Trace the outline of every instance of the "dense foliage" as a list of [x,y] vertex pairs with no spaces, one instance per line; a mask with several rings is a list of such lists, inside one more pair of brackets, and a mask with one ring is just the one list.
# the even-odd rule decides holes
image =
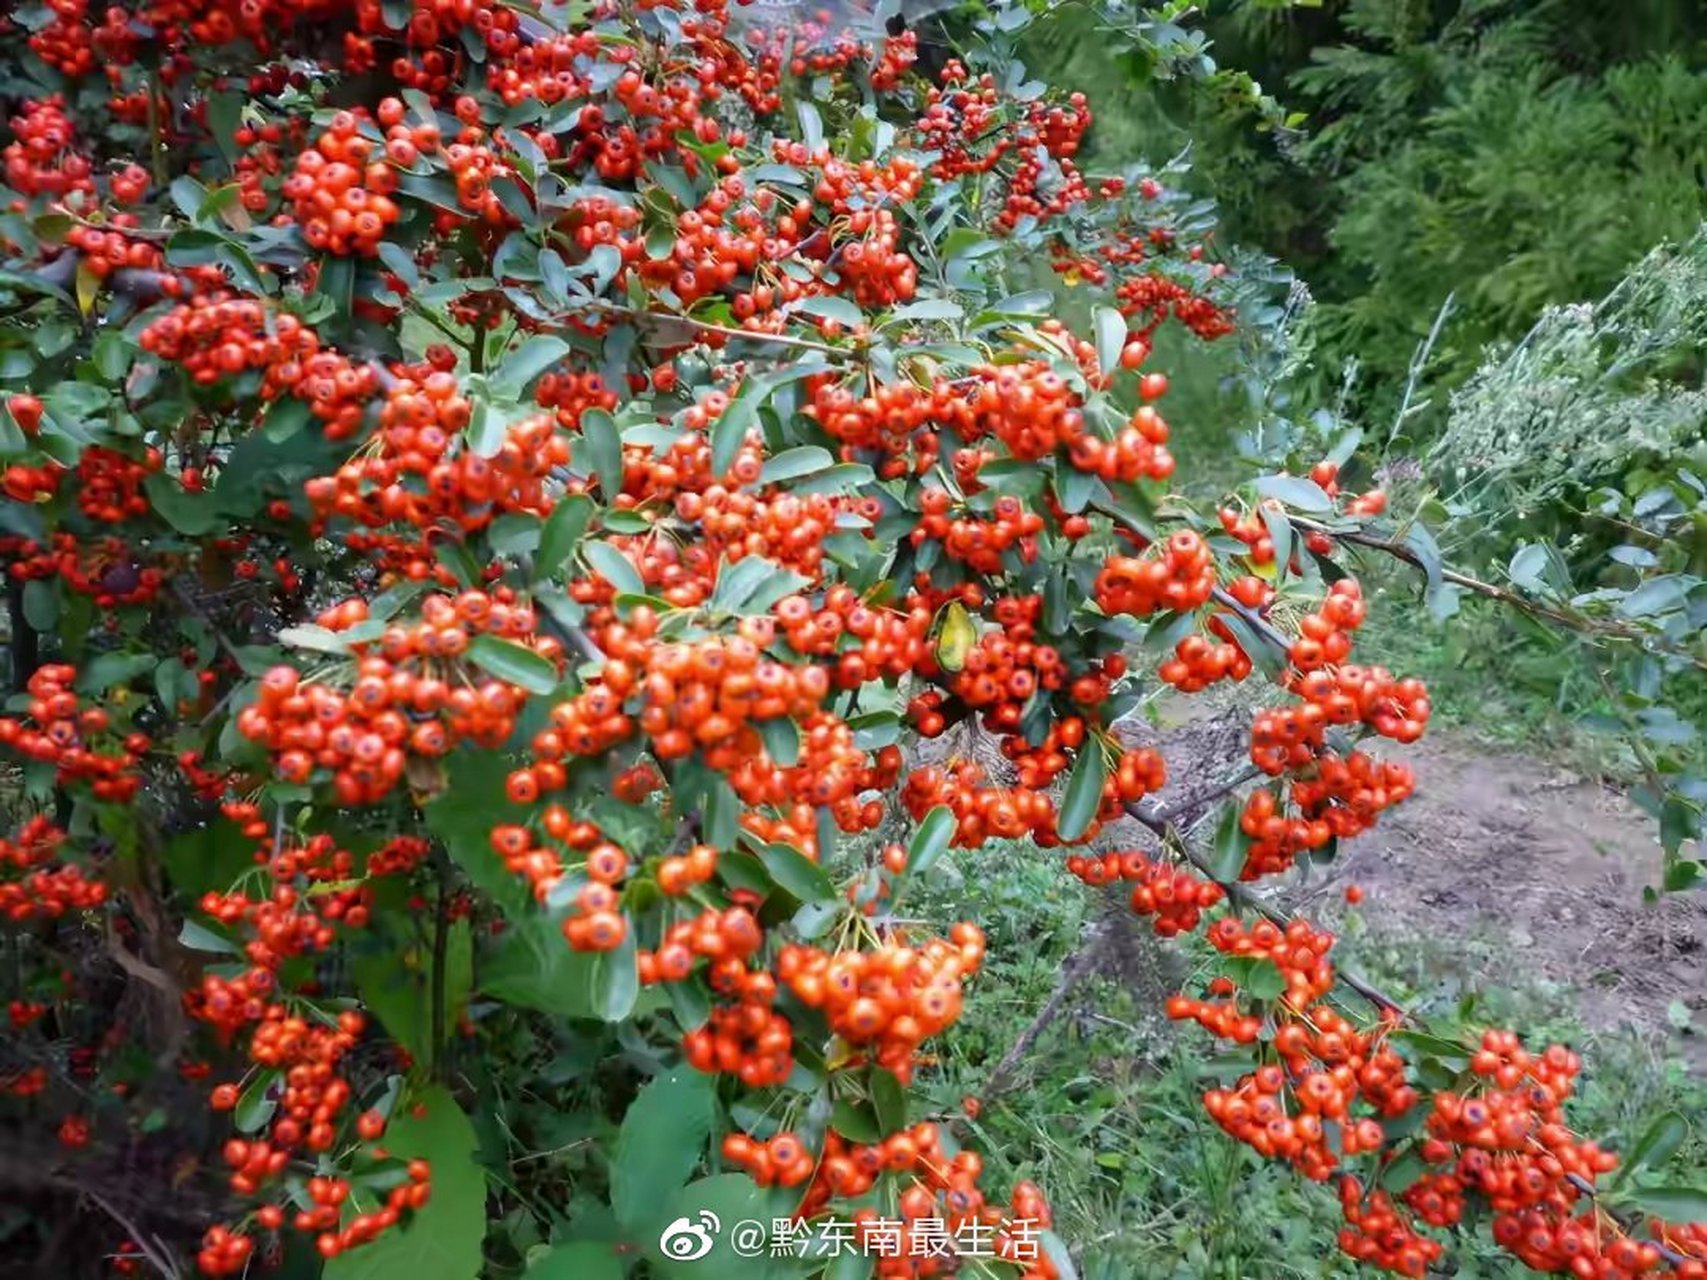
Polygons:
[[[1424,685],[1351,657],[1369,606],[1345,564],[1361,547],[1414,562],[1439,594],[1468,584],[1353,461],[1357,439],[1279,433],[1277,466],[1202,508],[1178,495],[1154,340],[1164,324],[1211,342],[1235,332],[1244,284],[1204,242],[1205,209],[1150,171],[1080,168],[1092,104],[1030,78],[1013,54],[1027,11],[994,9],[959,58],[919,67],[915,33],[858,11],[779,25],[713,1],[495,6],[467,0],[169,0],[100,11],[71,0],[12,13],[0,361],[12,700],[0,722],[8,819],[0,860],[12,1026],[0,1065],[8,1134],[52,1133],[115,1235],[72,1247],[176,1275],[183,1227],[204,1274],[268,1265],[323,1276],[945,1274],[1071,1276],[1075,1265],[1037,1185],[991,1189],[961,1127],[917,1091],[986,959],[978,921],[932,932],[903,910],[956,857],[1024,837],[1089,886],[1116,885],[1164,938],[1201,930],[1219,971],[1165,1003],[1241,1058],[1202,1106],[1229,1136],[1335,1190],[1347,1256],[1421,1276],[1474,1205],[1499,1246],[1536,1268],[1584,1276],[1707,1275],[1704,1197],[1650,1176],[1685,1139],[1666,1115],[1621,1159],[1568,1124],[1580,1057],[1480,1021],[1419,1020],[1330,961],[1331,933],[1252,901],[1247,885],[1333,854],[1413,790],[1411,770],[1365,747],[1418,739],[1431,713]],[[1167,752],[1132,744],[1116,724],[1154,692],[1249,681],[1249,768],[1208,791],[1227,800],[1212,846],[1190,842],[1160,803]],[[1672,572],[1664,603],[1511,601],[1655,661],[1690,661],[1701,583]],[[1154,835],[1142,848],[1090,848],[1102,828],[1130,815]],[[1671,817],[1673,878],[1700,809]],[[997,765],[952,744],[993,741]],[[1015,283],[1041,260],[1052,288]]]

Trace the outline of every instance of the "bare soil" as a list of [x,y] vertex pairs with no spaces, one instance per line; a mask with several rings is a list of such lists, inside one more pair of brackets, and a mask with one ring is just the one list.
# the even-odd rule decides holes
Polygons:
[[1345,884],[1360,883],[1368,895],[1359,909],[1371,935],[1480,939],[1490,945],[1468,952],[1471,981],[1489,986],[1509,985],[1518,974],[1555,983],[1573,993],[1584,1025],[1605,1031],[1627,1025],[1651,1032],[1668,1029],[1668,1009],[1677,1001],[1693,1013],[1696,1033],[1683,1036],[1683,1053],[1698,1071],[1707,1068],[1707,894],[1670,894],[1646,903],[1643,888],[1657,885],[1661,860],[1654,822],[1615,791],[1521,755],[1493,752],[1444,732],[1408,750],[1384,744],[1383,755],[1406,759],[1417,772],[1417,792],[1368,834],[1350,843],[1334,868],[1332,902],[1342,903]]

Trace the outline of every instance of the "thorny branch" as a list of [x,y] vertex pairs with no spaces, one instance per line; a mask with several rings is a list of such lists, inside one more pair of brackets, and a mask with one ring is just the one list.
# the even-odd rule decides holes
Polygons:
[[[1652,646],[1693,665],[1707,672],[1707,658],[1666,641],[1649,630],[1550,606],[1519,593],[1443,566],[1438,572],[1441,580],[1574,631]],[[1385,553],[1425,572],[1429,570],[1415,550],[1401,542],[1360,530],[1343,530],[1305,517],[1289,514],[1288,518],[1298,527],[1311,532],[1319,532],[1345,543]]]

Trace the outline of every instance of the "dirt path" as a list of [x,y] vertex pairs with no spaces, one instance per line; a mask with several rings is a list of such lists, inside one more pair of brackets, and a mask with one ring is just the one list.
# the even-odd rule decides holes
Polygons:
[[1653,821],[1615,793],[1516,754],[1493,753],[1449,734],[1432,734],[1429,742],[1399,752],[1418,772],[1417,794],[1350,846],[1334,874],[1334,884],[1360,883],[1369,895],[1360,910],[1372,936],[1418,934],[1442,940],[1472,938],[1490,944],[1468,958],[1468,979],[1493,987],[1510,980],[1513,966],[1574,991],[1584,1023],[1600,1030],[1630,1024],[1646,1030],[1666,1028],[1668,1006],[1680,1000],[1695,1016],[1696,1033],[1684,1037],[1684,1053],[1699,1071],[1707,1066],[1707,895],[1666,895],[1653,905],[1643,902],[1643,887],[1657,883],[1660,854]]

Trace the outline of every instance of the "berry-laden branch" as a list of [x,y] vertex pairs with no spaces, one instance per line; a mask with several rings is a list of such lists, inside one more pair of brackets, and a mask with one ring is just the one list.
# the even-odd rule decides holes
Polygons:
[[[1127,814],[1154,832],[1163,844],[1220,885],[1230,901],[1243,909],[1254,911],[1284,931],[1293,925],[1297,918],[1275,908],[1253,895],[1245,885],[1217,878],[1209,855],[1195,846],[1168,818],[1165,811],[1145,802],[1126,806]],[[1431,1029],[1426,1019],[1367,981],[1341,967],[1333,970],[1334,980],[1373,1005],[1385,1020],[1389,1016],[1402,1024],[1429,1034]],[[1594,1183],[1580,1173],[1568,1171],[1561,1176],[1576,1191],[1592,1200],[1601,1193]],[[1693,1260],[1661,1242],[1655,1245],[1660,1257],[1677,1265],[1690,1264]],[[1622,1228],[1630,1231],[1641,1225],[1627,1216],[1618,1219]]]
[[[1078,168],[1093,114],[1084,94],[1034,91],[994,46],[920,76],[910,31],[879,40],[813,22],[749,32],[722,0],[547,10],[529,25],[501,4],[184,3],[171,21],[126,0],[95,13],[63,4],[20,40],[68,92],[21,105],[5,148],[7,289],[76,309],[76,327],[38,300],[0,317],[6,361],[0,554],[42,661],[0,723],[0,750],[28,768],[27,810],[0,840],[0,915],[40,933],[46,954],[96,956],[137,912],[122,872],[139,802],[174,835],[161,856],[173,925],[207,958],[180,1001],[197,1032],[178,1070],[232,1126],[191,1158],[222,1169],[239,1216],[170,1246],[214,1277],[303,1253],[387,1276],[430,1254],[457,1280],[561,1230],[562,1161],[478,1144],[469,1112],[496,1116],[516,1144],[564,1109],[603,1155],[572,1170],[617,1258],[655,1257],[658,1207],[770,1221],[779,1206],[821,1231],[847,1219],[880,1277],[966,1271],[931,1235],[952,1228],[1026,1280],[1060,1280],[1070,1256],[1042,1190],[1021,1180],[1000,1201],[975,1150],[952,1150],[914,1080],[939,1067],[988,945],[976,920],[927,921],[899,906],[943,856],[1021,840],[1096,886],[1119,883],[1166,937],[1202,927],[1225,972],[1167,1009],[1242,1048],[1250,1069],[1203,1104],[1227,1133],[1340,1188],[1348,1255],[1419,1276],[1473,1198],[1491,1207],[1496,1240],[1530,1265],[1615,1280],[1663,1269],[1698,1280],[1707,1240],[1686,1224],[1623,1230],[1584,1201],[1614,1162],[1564,1123],[1577,1058],[1488,1030],[1447,1089],[1399,1051],[1432,1052],[1379,991],[1372,1023],[1334,1003],[1333,937],[1296,918],[1222,911],[1227,898],[1365,831],[1415,786],[1409,770],[1343,740],[1414,742],[1430,717],[1426,688],[1350,656],[1366,607],[1356,582],[1262,581],[1264,522],[1220,513],[1242,556],[1186,527],[1152,543],[1139,516],[1175,472],[1153,330],[1176,322],[1206,342],[1233,331],[1223,265],[1205,262],[1189,195]],[[91,974],[27,973],[21,986],[89,1016],[59,1019],[32,993],[12,1013],[30,1067],[0,1079],[4,1118],[51,1115],[66,1145],[130,1140],[153,1081],[131,1078],[104,962]],[[1164,625],[1176,643],[1153,674],[1183,694],[1271,671],[1283,697],[1252,700],[1248,771],[1166,806],[1167,748],[1122,746],[1111,730],[1134,701],[1133,620]],[[393,987],[391,962],[432,914],[430,1012]],[[981,728],[1012,781],[998,785],[978,757],[912,750],[960,724]],[[1185,844],[1180,822],[1255,777],[1208,854]],[[1102,828],[1134,811],[1162,834],[1157,851],[1087,852]],[[1059,287],[1010,295],[1006,260],[1039,240]],[[153,127],[158,174],[128,161],[115,122]],[[45,1064],[89,1059],[104,1088],[55,1088]],[[212,604],[183,584],[231,578],[243,588]],[[854,856],[900,810],[907,838]],[[1064,324],[1070,289],[1090,304],[1090,335]],[[206,1121],[174,1114],[164,1131],[193,1146]],[[581,1273],[588,1240],[545,1264]],[[575,1044],[542,1078],[539,1049]]]
[[[1707,658],[1651,630],[1572,609],[1560,608],[1448,567],[1439,567],[1439,579],[1521,611],[1533,617],[1585,635],[1630,642],[1688,663],[1707,672]],[[1389,555],[1425,572],[1429,567],[1415,549],[1405,543],[1366,530],[1341,528],[1302,516],[1288,515],[1297,527],[1345,543]]]

